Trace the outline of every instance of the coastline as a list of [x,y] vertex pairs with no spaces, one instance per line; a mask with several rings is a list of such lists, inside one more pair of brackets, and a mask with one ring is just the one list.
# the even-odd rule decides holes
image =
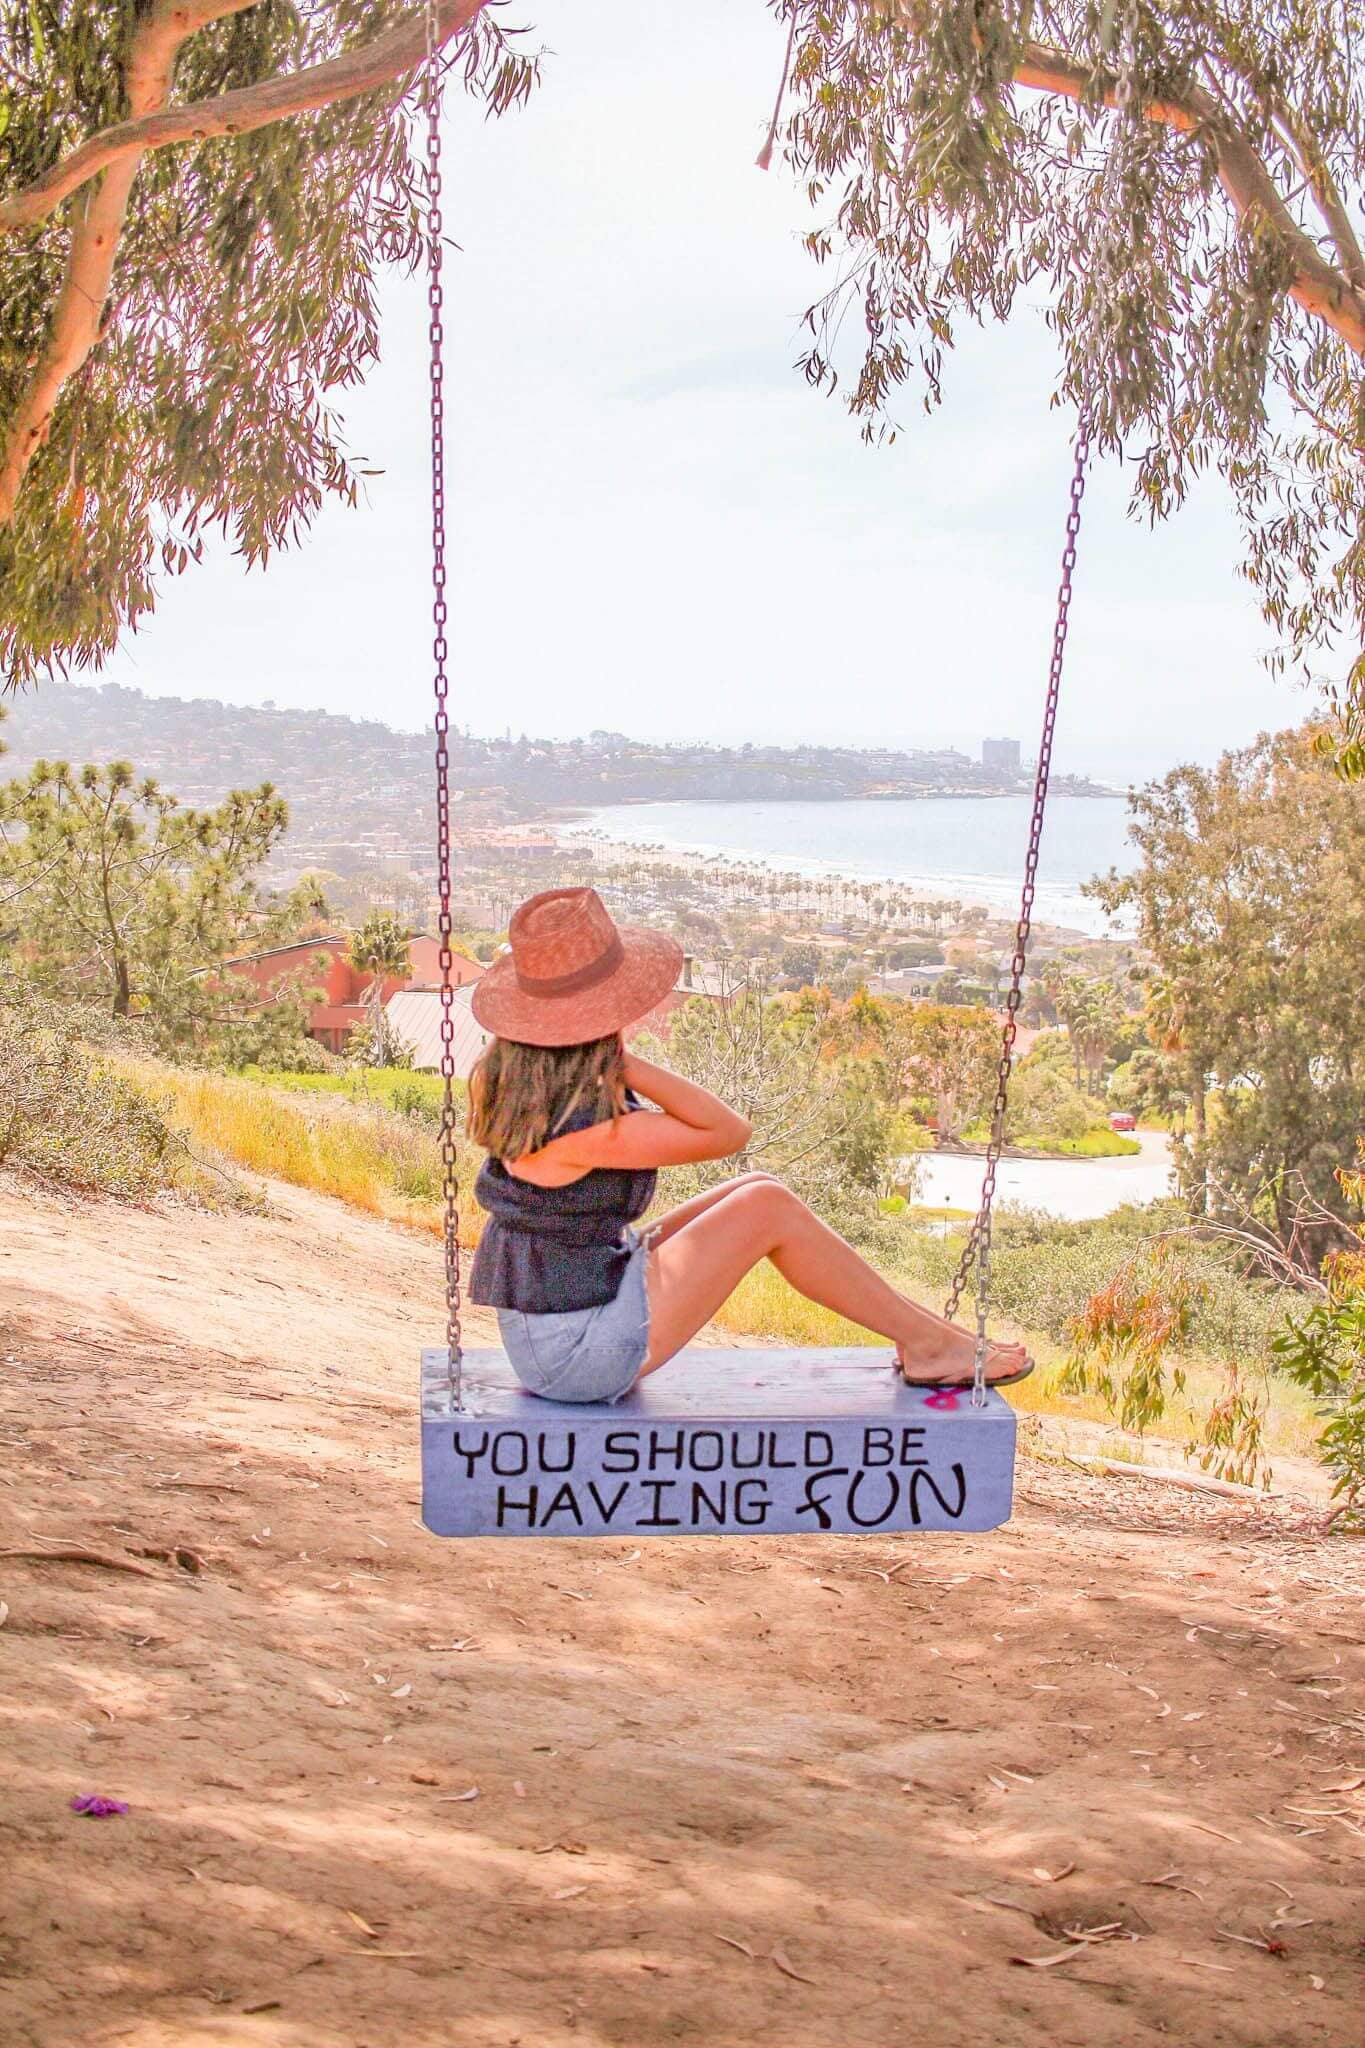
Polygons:
[[[750,878],[755,894],[771,897],[780,882],[787,908],[830,916],[826,892],[831,890],[854,899],[872,888],[919,907],[951,903],[986,910],[992,923],[1013,925],[1018,915],[1022,868],[1017,878],[1002,865],[996,873],[893,873],[878,861],[745,847],[731,842],[650,837],[645,816],[633,831],[630,812],[656,813],[669,806],[657,798],[618,804],[556,807],[543,813],[539,822],[554,838],[605,865],[673,868],[702,879],[724,875],[732,888]],[[1078,881],[1045,882],[1039,888],[1033,923],[1035,934],[1047,933],[1065,942],[1127,937],[1081,899]],[[605,810],[611,812],[622,836],[595,822]],[[970,796],[964,792],[942,801],[955,803]],[[679,800],[679,811],[690,808],[692,800]],[[737,808],[752,809],[747,800],[737,800]]]

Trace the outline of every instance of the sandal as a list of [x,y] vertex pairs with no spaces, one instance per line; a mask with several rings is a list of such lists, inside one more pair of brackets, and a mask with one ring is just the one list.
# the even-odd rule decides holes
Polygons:
[[[893,1368],[906,1387],[923,1389],[927,1391],[969,1391],[974,1383],[974,1376],[969,1373],[966,1377],[944,1378],[923,1378],[907,1375],[896,1360]],[[1010,1386],[1024,1380],[1035,1371],[1035,1362],[1026,1356],[1019,1368],[1011,1373],[986,1378],[985,1385],[988,1390]]]

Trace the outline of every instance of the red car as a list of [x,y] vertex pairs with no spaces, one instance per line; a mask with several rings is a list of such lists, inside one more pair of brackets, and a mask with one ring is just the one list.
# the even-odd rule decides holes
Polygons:
[[1111,1130],[1117,1133],[1133,1133],[1136,1129],[1136,1119],[1133,1114],[1125,1112],[1118,1112],[1110,1115],[1108,1120]]

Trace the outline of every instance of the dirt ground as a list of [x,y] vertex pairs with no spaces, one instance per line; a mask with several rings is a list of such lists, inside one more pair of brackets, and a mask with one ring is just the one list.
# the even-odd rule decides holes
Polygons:
[[[419,1346],[438,1338],[438,1253],[429,1243],[283,1188],[270,1219],[81,1205],[0,1180],[0,1690],[0,2038],[7,2047],[531,2048],[684,2042],[803,2048],[1181,2043],[1360,2047],[1365,1990],[1361,1887],[1365,1826],[1365,1544],[1309,1536],[1302,1502],[1253,1507],[1025,1460],[1016,1520],[991,1536],[440,1544],[419,1528],[415,1381]],[[78,1818],[68,1802],[88,1792],[129,1802],[122,1817]],[[118,1564],[19,1555],[67,1544]]]

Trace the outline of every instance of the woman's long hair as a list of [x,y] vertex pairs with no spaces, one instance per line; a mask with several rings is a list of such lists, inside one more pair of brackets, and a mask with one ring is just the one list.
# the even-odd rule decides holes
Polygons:
[[592,1107],[596,1121],[616,1118],[624,1111],[626,1091],[623,1044],[618,1034],[566,1047],[542,1047],[495,1037],[483,1052],[470,1077],[468,1127],[470,1137],[495,1158],[514,1161],[543,1147],[581,1107]]

